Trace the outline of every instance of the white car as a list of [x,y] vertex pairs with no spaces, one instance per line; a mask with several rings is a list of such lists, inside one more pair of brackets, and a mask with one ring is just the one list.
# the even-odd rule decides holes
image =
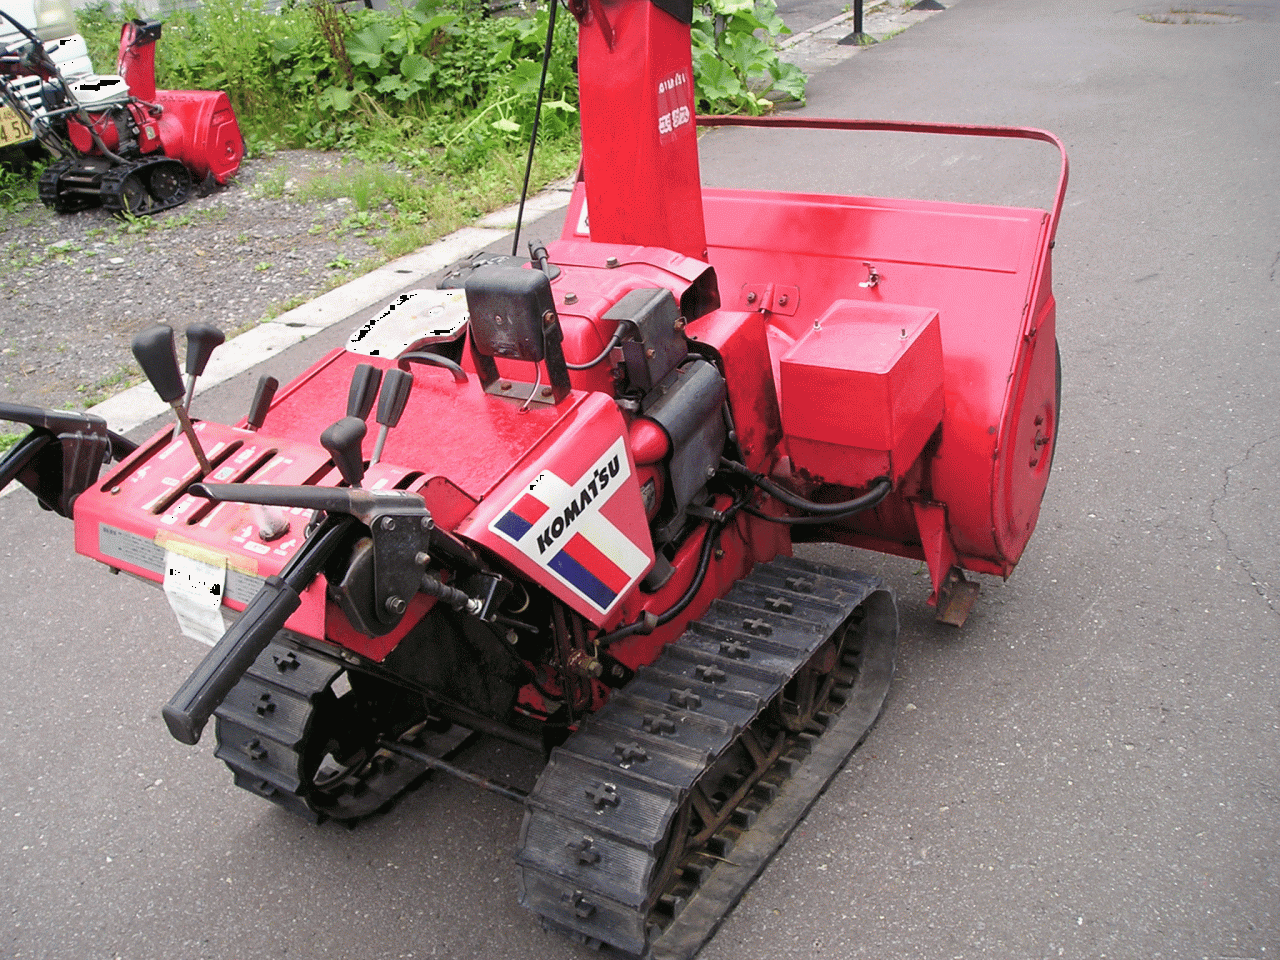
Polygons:
[[[36,34],[41,40],[65,80],[92,74],[93,70],[84,39],[78,33],[71,0],[0,0],[0,9]],[[6,102],[0,102],[0,148],[20,146],[32,142],[34,138],[28,118]],[[3,79],[9,96],[26,104],[37,117],[45,111],[43,83],[37,76]],[[31,41],[5,17],[0,17],[0,50],[6,53],[17,51]]]

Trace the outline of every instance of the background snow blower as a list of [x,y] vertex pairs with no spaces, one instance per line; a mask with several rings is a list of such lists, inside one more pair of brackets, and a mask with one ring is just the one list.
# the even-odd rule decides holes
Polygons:
[[[59,212],[70,212],[101,204],[107,211],[143,215],[175,207],[190,198],[194,189],[226,184],[239,169],[245,147],[233,109],[224,92],[156,90],[154,48],[161,34],[160,22],[133,20],[123,25],[116,74],[71,74],[65,70],[66,58],[55,55],[59,40],[46,45],[29,29],[3,13],[30,42],[0,56],[0,91],[7,105],[25,117],[36,137],[56,158],[40,176],[40,200]],[[77,35],[71,42],[84,43]]]
[[[876,721],[895,670],[897,602],[882,581],[847,569],[790,557],[794,540],[844,543],[924,560],[941,620],[962,623],[978,591],[963,571],[1010,575],[1033,531],[1050,472],[1060,404],[1050,252],[1066,185],[1065,153],[1050,210],[701,187],[697,157],[688,2],[621,0],[578,5],[583,168],[560,239],[532,247],[530,261],[485,262],[448,279],[453,288],[407,294],[287,387],[265,377],[239,425],[192,421],[169,326],[139,333],[134,353],[179,422],[133,448],[93,416],[0,405],[0,415],[33,428],[0,465],[0,484],[16,478],[74,524],[78,552],[163,586],[184,631],[216,645],[162,710],[172,736],[193,745],[213,718],[218,755],[241,787],[306,818],[353,821],[381,809],[433,769],[517,800],[526,810],[516,857],[522,901],[549,926],[632,955],[690,958],[698,950]],[[503,786],[460,767],[459,752],[476,733],[500,737],[547,756],[531,789]],[[793,118],[717,120],[712,123],[925,133],[1060,142],[1041,130]],[[199,327],[188,330],[188,372],[198,373],[216,337]]]

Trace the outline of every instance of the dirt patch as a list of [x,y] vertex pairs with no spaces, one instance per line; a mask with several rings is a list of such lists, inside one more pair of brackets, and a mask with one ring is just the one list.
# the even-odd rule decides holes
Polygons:
[[348,200],[303,203],[291,198],[292,186],[341,167],[341,155],[302,151],[286,151],[246,162],[232,185],[148,220],[122,221],[97,210],[59,216],[38,203],[0,214],[0,292],[0,398],[54,408],[82,408],[105,398],[137,378],[130,345],[135,332],[162,321],[181,331],[193,321],[209,322],[232,335],[269,315],[313,297],[353,274],[354,267],[378,255],[369,233],[349,224],[355,206]]

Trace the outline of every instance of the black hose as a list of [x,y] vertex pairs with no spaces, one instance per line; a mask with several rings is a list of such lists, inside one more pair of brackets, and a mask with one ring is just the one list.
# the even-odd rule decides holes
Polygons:
[[833,519],[839,519],[871,508],[879,504],[892,489],[892,482],[887,476],[873,479],[871,488],[868,492],[851,500],[832,503],[820,503],[808,500],[782,487],[763,476],[755,473],[743,464],[722,458],[721,466],[745,478],[755,485],[786,505],[816,516],[797,518],[778,518],[766,516],[752,509],[752,514],[782,523],[818,523]]
[[884,485],[882,494],[879,487],[871,492],[880,494],[878,499],[868,505],[858,507],[839,514],[829,514],[817,516],[777,516],[768,514],[763,511],[749,505],[743,508],[745,512],[760,519],[782,525],[795,526],[820,525],[835,522],[857,514],[876,505],[892,489],[888,481],[880,481]]
[[609,354],[621,341],[626,325],[625,323],[620,323],[608,343],[600,354],[593,359],[583,364],[566,363],[566,367],[571,370],[584,370],[589,369],[606,359]]
[[719,534],[743,504],[736,503],[723,512],[723,519],[709,525],[699,555],[698,564],[693,577],[684,594],[670,608],[658,615],[647,612],[634,622],[595,639],[597,646],[603,648],[621,639],[638,634],[648,634],[675,619],[694,599],[704,582]]

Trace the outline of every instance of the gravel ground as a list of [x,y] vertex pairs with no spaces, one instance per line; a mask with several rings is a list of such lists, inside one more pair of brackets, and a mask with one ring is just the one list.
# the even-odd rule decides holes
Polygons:
[[2,311],[0,315],[0,398],[54,408],[82,408],[97,402],[138,379],[129,344],[137,331],[157,322],[167,322],[180,332],[195,321],[212,323],[231,335],[278,309],[307,300],[351,275],[353,266],[378,254],[368,236],[342,225],[355,208],[349,200],[304,203],[291,199],[292,186],[341,166],[341,154],[288,151],[245,162],[237,179],[228,186],[143,222],[125,223],[99,210],[59,216],[37,203],[0,213]]

